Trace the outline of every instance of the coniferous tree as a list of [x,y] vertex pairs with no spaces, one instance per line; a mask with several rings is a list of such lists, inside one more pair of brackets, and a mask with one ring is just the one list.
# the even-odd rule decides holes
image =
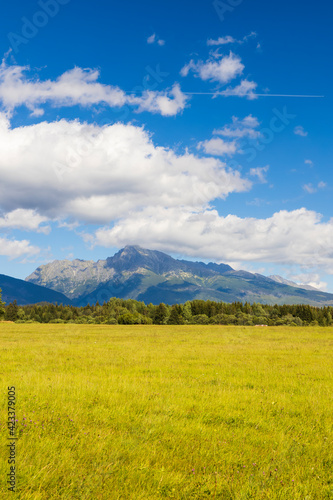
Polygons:
[[157,324],[162,325],[160,324],[165,324],[169,316],[168,309],[164,303],[160,303],[155,309],[154,319],[154,323]]
[[2,300],[2,291],[0,288],[0,320],[2,319],[5,314],[5,304]]
[[13,321],[15,322],[18,318],[18,310],[19,310],[16,299],[14,302],[9,304],[6,309],[5,318],[8,321]]

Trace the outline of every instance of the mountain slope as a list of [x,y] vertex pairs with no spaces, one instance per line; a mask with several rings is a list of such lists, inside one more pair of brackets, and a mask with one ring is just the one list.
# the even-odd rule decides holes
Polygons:
[[76,304],[81,306],[97,302],[103,303],[113,297],[138,299],[148,303],[157,304],[161,302],[172,303],[180,303],[195,299],[213,300],[229,302],[235,301],[286,304],[300,303],[320,306],[325,305],[333,305],[333,294],[291,286],[261,275],[242,271],[235,271],[230,266],[222,264],[195,262],[174,259],[168,255],[161,252],[146,249],[136,246],[127,246],[112,257],[97,262],[80,260],[68,261],[57,261],[40,267],[25,280],[54,289],[67,295]]
[[63,304],[71,304],[71,300],[63,294],[53,290],[15,278],[0,274],[0,287],[2,291],[2,299],[7,304],[16,300],[17,300],[18,305],[24,305],[33,304],[41,302],[45,302]]

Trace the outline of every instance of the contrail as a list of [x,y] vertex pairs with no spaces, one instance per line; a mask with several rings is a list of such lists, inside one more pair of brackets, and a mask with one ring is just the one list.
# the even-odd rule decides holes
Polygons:
[[[294,94],[259,94],[253,93],[241,95],[233,94],[227,94],[223,91],[209,92],[182,92],[183,94],[188,95],[206,95],[221,96],[225,95],[227,97],[279,97],[302,98],[324,98],[324,95],[306,95],[300,94],[302,95]],[[136,94],[146,92],[141,90],[135,91],[126,91],[127,94]]]
[[294,97],[313,98],[323,98],[326,96],[322,95],[300,95],[282,94],[254,94],[254,95],[262,97]]
[[304,95],[282,94],[247,94],[239,96],[239,95],[228,94],[224,94],[222,90],[222,92],[216,91],[218,92],[182,92],[183,94],[192,95],[214,95],[218,96],[221,95],[225,95],[228,97],[234,97],[232,96],[239,97],[253,96],[256,97],[285,97],[306,98],[323,98],[326,96],[322,95]]

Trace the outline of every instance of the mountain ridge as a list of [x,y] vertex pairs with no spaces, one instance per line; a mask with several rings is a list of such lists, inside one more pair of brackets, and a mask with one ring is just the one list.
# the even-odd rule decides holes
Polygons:
[[114,296],[121,298],[130,298],[155,303],[165,302],[170,303],[178,303],[196,299],[230,302],[239,301],[270,303],[304,303],[312,305],[333,305],[333,295],[315,290],[307,290],[296,284],[280,283],[269,277],[240,270],[236,271],[226,264],[195,262],[176,259],[160,251],[145,249],[136,245],[127,245],[112,256],[96,262],[77,259],[57,261],[38,267],[25,281],[46,287],[64,294],[77,305],[84,305],[98,301],[103,302]]

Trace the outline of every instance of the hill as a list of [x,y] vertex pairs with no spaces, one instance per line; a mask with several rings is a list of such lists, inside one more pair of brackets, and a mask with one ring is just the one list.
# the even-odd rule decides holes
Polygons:
[[63,294],[48,288],[4,275],[0,273],[0,287],[2,291],[2,300],[7,304],[16,300],[17,300],[18,305],[25,305],[45,302],[63,304],[71,304],[71,300]]

